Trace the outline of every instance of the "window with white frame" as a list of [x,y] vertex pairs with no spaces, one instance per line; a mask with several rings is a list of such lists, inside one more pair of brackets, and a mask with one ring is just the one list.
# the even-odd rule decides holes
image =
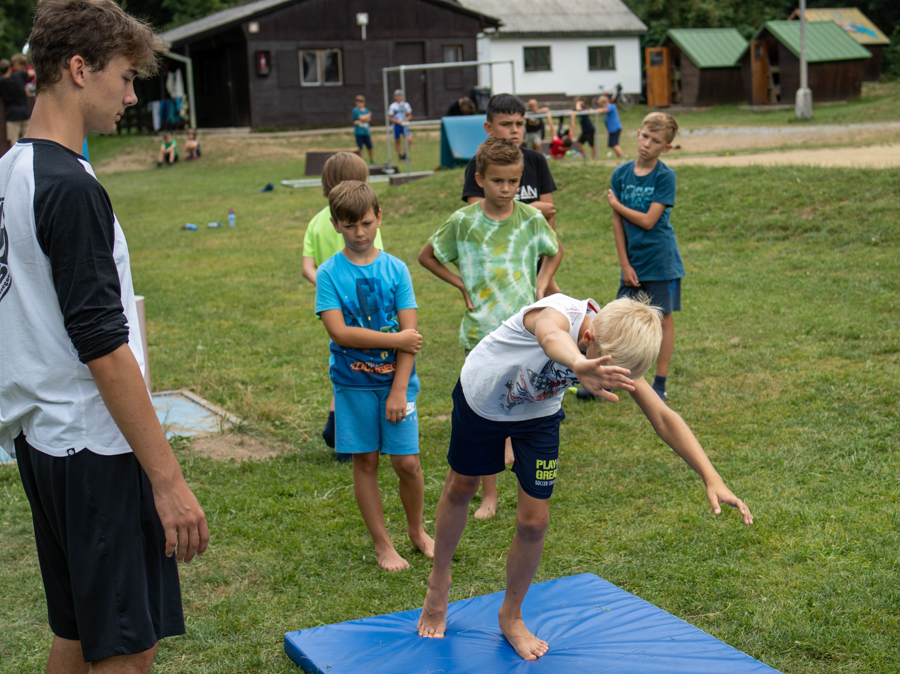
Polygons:
[[341,49],[321,49],[319,50],[300,50],[299,54],[302,86],[338,86],[343,84]]
[[615,70],[615,46],[593,46],[588,48],[588,54],[589,70],[593,71],[602,70]]

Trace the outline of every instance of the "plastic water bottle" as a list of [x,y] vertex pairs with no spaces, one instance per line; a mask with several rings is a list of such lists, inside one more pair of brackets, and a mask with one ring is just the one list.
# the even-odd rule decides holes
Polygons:
[[229,209],[228,216],[228,225],[233,228],[236,227],[236,217],[233,209]]

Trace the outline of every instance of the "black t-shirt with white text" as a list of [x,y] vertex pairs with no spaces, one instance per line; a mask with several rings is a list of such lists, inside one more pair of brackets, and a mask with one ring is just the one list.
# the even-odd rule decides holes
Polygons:
[[[527,204],[540,200],[540,195],[554,192],[557,188],[543,154],[526,148],[521,148],[524,162],[523,173],[515,199]],[[469,197],[485,198],[484,191],[477,183],[475,179],[475,158],[473,157],[467,166],[461,200],[467,202]]]

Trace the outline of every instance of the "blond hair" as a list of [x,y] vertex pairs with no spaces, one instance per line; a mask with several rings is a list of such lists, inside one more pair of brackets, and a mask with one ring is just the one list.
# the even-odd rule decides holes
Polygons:
[[596,103],[598,107],[606,107],[610,102],[609,97],[605,95],[601,95],[596,99]]
[[663,133],[667,143],[671,143],[678,131],[678,125],[673,116],[667,113],[657,111],[652,112],[645,116],[641,128],[646,128],[652,132],[661,132]]
[[649,297],[643,291],[633,298],[624,297],[608,303],[592,320],[593,343],[600,356],[611,355],[611,365],[629,369],[631,379],[642,376],[651,367],[658,357],[662,339],[662,313],[659,308],[651,305]]
[[490,165],[507,166],[517,164],[524,165],[523,155],[518,146],[512,141],[491,136],[486,139],[479,147],[475,155],[476,172],[484,177],[487,169]]
[[29,41],[36,80],[36,95],[58,83],[73,56],[80,55],[92,71],[103,71],[114,57],[121,56],[128,60],[141,78],[157,73],[159,56],[168,49],[167,43],[146,23],[126,13],[113,0],[42,0],[38,3],[33,26]]
[[363,159],[354,152],[339,152],[328,158],[323,167],[322,180],[323,195],[328,198],[332,189],[341,182],[349,180],[367,182],[369,175],[368,167]]
[[377,216],[379,209],[379,204],[375,192],[366,182],[354,180],[345,180],[334,187],[329,194],[329,204],[331,216],[336,222],[351,223],[356,223],[362,220],[370,209]]

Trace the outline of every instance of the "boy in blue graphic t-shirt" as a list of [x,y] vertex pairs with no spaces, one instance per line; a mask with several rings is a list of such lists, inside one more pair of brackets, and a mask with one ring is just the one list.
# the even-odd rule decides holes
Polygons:
[[396,551],[386,530],[377,476],[380,453],[388,454],[400,481],[399,492],[405,509],[410,541],[427,557],[433,557],[433,540],[423,529],[424,482],[418,456],[418,421],[415,401],[420,386],[415,370],[415,356],[423,342],[417,330],[417,307],[409,271],[403,262],[373,246],[382,216],[374,190],[362,181],[344,181],[331,190],[328,198],[334,226],[344,239],[345,247],[322,264],[317,271],[316,310],[332,340],[330,373],[333,384],[336,416],[341,422],[336,428],[335,451],[352,454],[354,490],[360,511],[373,539],[378,564],[387,571],[400,571],[410,566]]
[[622,270],[618,297],[633,296],[642,291],[649,295],[653,304],[663,311],[663,335],[653,388],[664,402],[667,397],[665,387],[674,344],[673,312],[681,310],[681,280],[685,273],[669,215],[675,203],[676,177],[674,171],[659,160],[659,156],[669,150],[678,128],[676,120],[667,113],[655,112],[646,116],[638,133],[639,158],[620,166],[613,173],[608,199],[613,211],[613,226],[617,251]]

